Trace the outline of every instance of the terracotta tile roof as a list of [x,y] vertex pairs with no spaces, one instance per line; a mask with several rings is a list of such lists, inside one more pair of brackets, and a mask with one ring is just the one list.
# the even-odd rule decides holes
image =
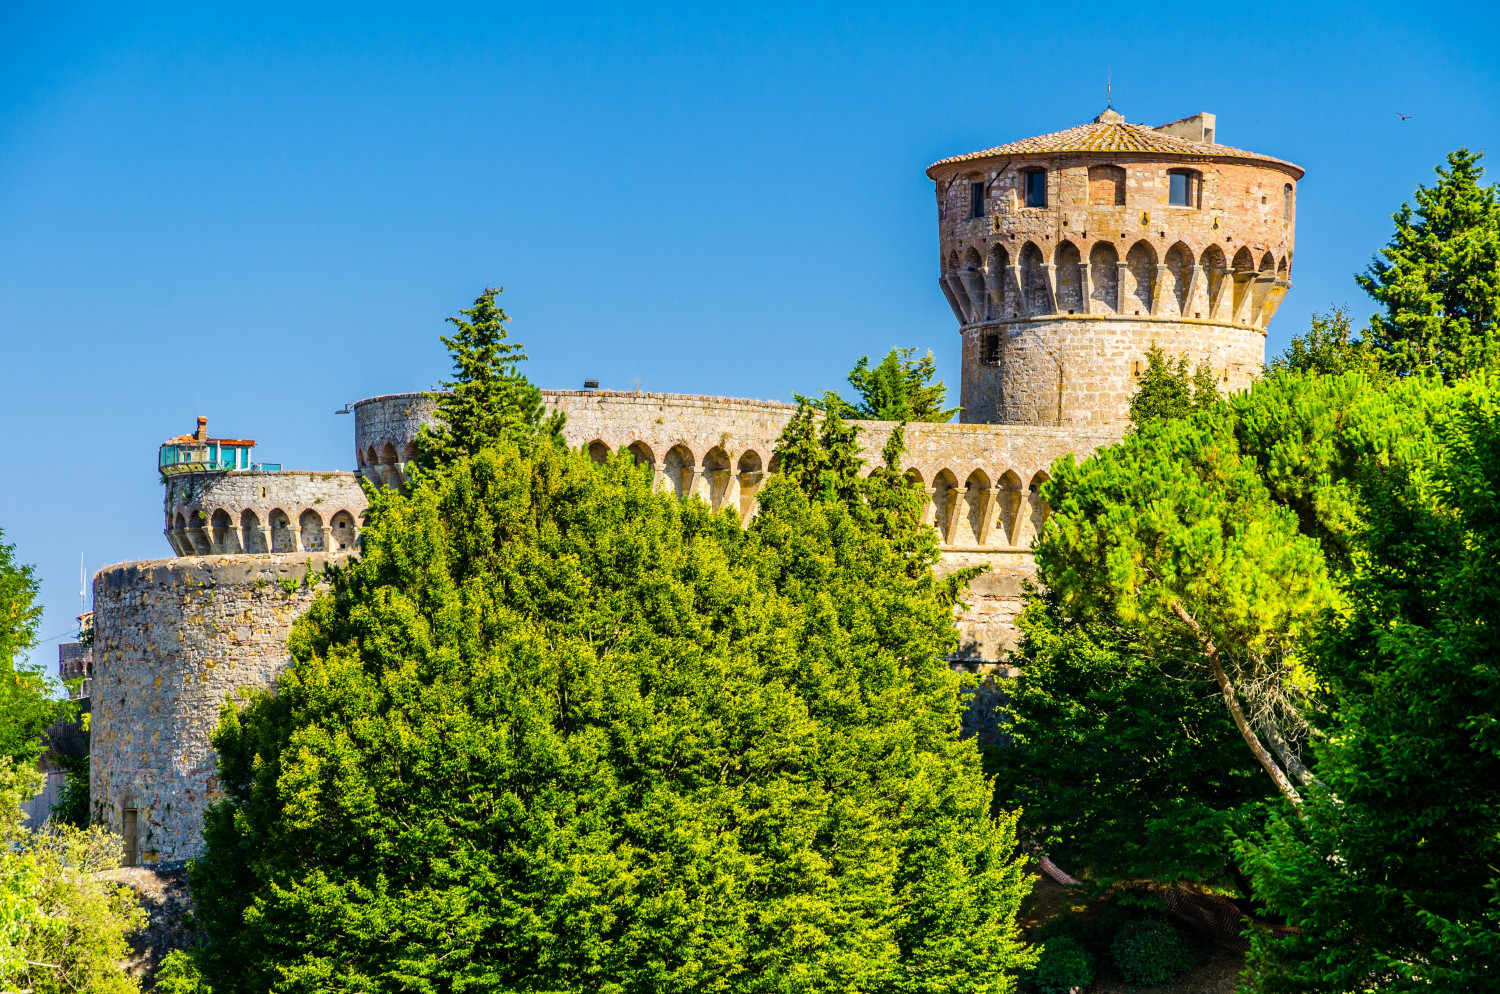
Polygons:
[[932,179],[934,170],[946,165],[995,157],[1046,155],[1061,153],[1139,153],[1246,160],[1288,167],[1300,178],[1304,170],[1291,163],[1268,156],[1227,146],[1195,141],[1160,132],[1148,125],[1096,121],[1054,133],[1022,140],[941,160],[929,167],[927,173]]

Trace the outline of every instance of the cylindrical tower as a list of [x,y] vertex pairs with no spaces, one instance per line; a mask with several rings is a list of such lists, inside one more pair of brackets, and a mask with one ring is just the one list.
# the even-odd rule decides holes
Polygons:
[[936,184],[940,234],[940,285],[962,327],[962,421],[1046,425],[1102,425],[1123,421],[1148,349],[1154,342],[1172,356],[1185,355],[1194,366],[1208,361],[1224,391],[1244,388],[1263,369],[1265,329],[1290,284],[1297,183],[1304,171],[1291,163],[1215,143],[1215,116],[1206,113],[1155,128],[1130,123],[1110,108],[1086,125],[940,161],[926,171]]

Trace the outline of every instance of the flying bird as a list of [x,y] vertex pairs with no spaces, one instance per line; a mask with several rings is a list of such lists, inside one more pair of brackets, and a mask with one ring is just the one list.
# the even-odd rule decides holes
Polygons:
[[1403,121],[1410,119],[1410,115],[1404,115],[1397,111],[1397,116]]

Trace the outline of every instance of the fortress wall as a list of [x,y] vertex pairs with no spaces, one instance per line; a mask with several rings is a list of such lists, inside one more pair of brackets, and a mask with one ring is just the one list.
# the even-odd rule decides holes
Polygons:
[[[1139,370],[1144,367],[1146,351],[1154,342],[1172,359],[1185,355],[1192,369],[1205,360],[1218,376],[1221,394],[1246,389],[1263,371],[1265,334],[1262,328],[1180,318],[1169,320],[1127,320],[1096,315],[970,325],[962,330],[963,374],[961,393],[964,420],[1012,424],[1101,426],[1126,422]],[[998,335],[999,363],[990,366],[980,361],[987,336]]]
[[178,865],[200,851],[203,812],[221,796],[210,738],[225,699],[241,687],[268,687],[289,661],[287,641],[291,624],[323,586],[315,580],[337,556],[298,553],[281,555],[237,555],[129,563],[103,569],[94,578],[95,657],[90,784],[94,818],[122,833],[125,809],[137,811],[139,862],[165,867]]
[[[903,466],[931,494],[925,520],[938,530],[945,568],[986,563],[992,570],[974,582],[958,620],[963,638],[956,657],[978,664],[1000,661],[1014,648],[1018,634],[1012,621],[1020,608],[1021,583],[1035,575],[1029,547],[1045,520],[1047,510],[1037,490],[1053,460],[1070,451],[1080,458],[1118,440],[1124,425],[1063,427],[1025,425],[944,423],[907,425]],[[657,485],[685,497],[698,496],[717,510],[733,509],[748,521],[755,511],[754,493],[774,469],[774,445],[796,407],[786,403],[702,396],[604,391],[543,391],[548,408],[567,413],[565,436],[571,446],[591,449],[598,459],[624,448],[655,470]],[[395,395],[356,403],[357,446],[361,452],[400,452],[432,410],[431,402],[421,395]],[[878,464],[880,452],[896,425],[888,422],[857,422],[870,470]],[[404,463],[374,466],[375,478],[399,481]]]
[[367,501],[356,473],[288,471],[274,472],[244,471],[240,472],[179,474],[166,477],[164,504],[166,535],[176,555],[185,556],[252,552],[347,551],[355,547],[358,526]]

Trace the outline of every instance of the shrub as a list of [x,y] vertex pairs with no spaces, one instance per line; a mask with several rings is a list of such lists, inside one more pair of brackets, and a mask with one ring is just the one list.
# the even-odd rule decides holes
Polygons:
[[1040,994],[1066,994],[1074,988],[1086,988],[1094,979],[1092,956],[1076,939],[1064,935],[1046,939],[1036,966],[1028,977],[1029,987]]
[[1192,967],[1192,957],[1178,932],[1165,922],[1157,919],[1140,919],[1126,923],[1120,930],[1111,947],[1113,959],[1123,978],[1131,984],[1154,985],[1164,983],[1174,979]]

